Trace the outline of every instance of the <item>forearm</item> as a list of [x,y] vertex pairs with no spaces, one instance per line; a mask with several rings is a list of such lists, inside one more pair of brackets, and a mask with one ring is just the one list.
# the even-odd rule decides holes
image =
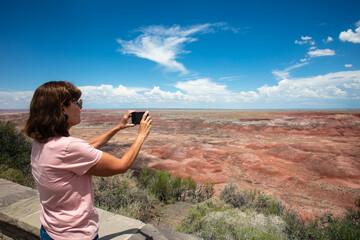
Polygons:
[[100,160],[97,164],[90,169],[87,173],[91,175],[100,176],[111,176],[122,173],[126,172],[131,166],[132,164],[135,160],[138,154],[145,139],[145,137],[140,137],[138,136],[132,145],[123,156],[121,159],[120,159],[105,152],[104,151],[102,157]]
[[122,165],[120,174],[121,173],[126,172],[131,166],[135,160],[139,152],[146,137],[143,137],[138,135],[131,147],[128,149],[121,159],[121,165]]
[[117,126],[103,134],[96,137],[90,140],[89,143],[92,146],[98,149],[99,149],[107,143],[107,142],[121,129]]
[[[87,173],[91,175],[102,176],[111,176],[117,174],[126,172],[134,162],[145,140],[150,132],[152,119],[148,116],[148,112],[146,112],[143,117],[139,128],[139,132],[135,140],[131,146],[126,152],[121,159],[120,159],[105,152],[103,152],[102,156],[99,162],[88,171]],[[107,142],[114,134],[121,129],[121,124],[119,130],[113,129],[103,135],[96,138],[91,142],[96,145],[101,147],[101,143]],[[128,126],[134,126],[133,124]]]

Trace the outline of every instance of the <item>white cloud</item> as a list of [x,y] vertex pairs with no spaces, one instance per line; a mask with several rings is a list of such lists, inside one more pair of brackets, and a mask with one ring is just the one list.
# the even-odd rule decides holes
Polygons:
[[334,41],[332,37],[328,36],[328,38],[323,40],[326,44],[327,43]]
[[[360,79],[355,79],[351,82],[347,82],[343,84],[343,88],[344,87],[348,89],[352,89],[359,90],[360,88]],[[355,96],[356,98],[356,96],[360,97],[360,94],[358,92],[358,91],[352,95]]]
[[341,32],[339,36],[339,39],[344,42],[348,41],[349,42],[356,43],[360,43],[360,22],[359,20],[356,24],[355,22],[356,28],[354,33],[352,29],[349,29],[346,31]]
[[302,36],[301,39],[301,41],[297,40],[295,40],[295,44],[299,44],[301,45],[309,43],[309,44],[314,45],[315,45],[315,41],[311,39],[313,38],[312,37],[306,36]]
[[330,73],[325,75],[321,75],[313,77],[293,79],[284,79],[279,82],[278,85],[271,86],[265,85],[257,89],[259,93],[259,98],[264,98],[273,100],[277,99],[290,100],[302,100],[307,98],[316,99],[342,99],[346,98],[349,94],[344,87],[348,86],[359,86],[360,80],[360,71],[343,71],[345,72]]
[[354,66],[351,64],[345,64],[346,69],[347,68],[350,68]]
[[[311,99],[354,99],[360,96],[360,93],[355,90],[360,89],[360,71],[344,71],[311,77],[301,78],[293,78],[289,77],[281,80],[275,85],[265,85],[251,91],[242,91],[238,92],[230,90],[227,85],[218,83],[208,78],[203,78],[194,80],[177,82],[175,86],[178,90],[174,91],[163,91],[157,86],[147,90],[137,91],[129,89],[130,94],[123,92],[127,88],[120,85],[119,90],[114,92],[114,88],[106,87],[101,89],[107,89],[110,93],[100,95],[111,96],[107,101],[114,99],[124,99],[133,102],[155,103],[153,102],[172,103],[178,106],[186,102],[194,104],[201,103],[234,103],[284,101],[303,101]],[[95,98],[98,91],[85,93],[85,87],[84,90],[84,97]],[[301,67],[301,63],[288,68]],[[113,95],[116,92],[119,96]]]
[[102,102],[114,103],[123,102],[136,102],[145,100],[143,96],[139,94],[139,90],[134,88],[128,88],[122,85],[114,88],[112,85],[107,85],[103,84],[99,86],[80,86],[79,88],[82,92],[82,97],[91,104],[96,104]]
[[315,49],[310,51],[309,50],[308,55],[311,57],[330,56],[331,56],[335,55],[335,51],[330,49]]
[[193,97],[186,95],[179,91],[174,92],[166,91],[162,91],[159,86],[155,86],[154,88],[147,92],[144,92],[144,95],[147,100],[147,101],[156,102],[161,102],[176,101],[180,100],[179,101],[185,100],[183,101],[191,101],[195,100]]
[[306,36],[302,36],[301,39],[305,41],[311,40],[312,38],[313,37]]
[[189,95],[195,97],[200,100],[201,98],[201,101],[207,100],[212,102],[219,98],[223,98],[221,97],[226,96],[231,92],[226,89],[227,86],[216,83],[207,78],[201,78],[203,79],[192,80],[184,82],[179,82],[174,86],[177,88],[185,92]]
[[179,82],[174,86],[177,88],[184,91],[189,94],[194,95],[202,94],[203,95],[214,95],[226,93],[228,92],[226,89],[226,85],[221,85],[211,81],[211,80],[207,78],[204,78],[200,79],[183,82]]
[[133,40],[127,41],[121,39],[117,39],[117,42],[121,45],[121,49],[118,50],[124,54],[128,54],[153,61],[165,67],[168,71],[180,72],[184,74],[188,73],[188,71],[184,65],[175,59],[179,59],[179,55],[189,53],[189,51],[183,50],[185,44],[197,41],[193,36],[197,34],[201,34],[213,32],[217,29],[235,31],[234,28],[230,28],[226,23],[220,23],[196,25],[188,27],[182,27],[178,25],[175,25],[171,27],[157,26],[150,26],[142,28],[139,31],[143,33]]
[[0,109],[28,109],[34,92],[32,91],[0,91]]
[[[133,88],[120,85],[116,87],[111,85],[89,86],[79,86],[83,94],[84,104],[84,108],[115,108],[133,106],[160,107],[164,106],[169,107],[190,107],[201,106],[206,107],[210,104],[216,104],[225,108],[232,106],[247,106],[251,108],[254,106],[269,106],[270,108],[274,105],[263,105],[273,102],[298,102],[298,106],[305,102],[323,100],[360,100],[360,71],[343,71],[328,74],[302,78],[293,78],[290,76],[282,79],[274,85],[264,85],[254,90],[246,91],[233,91],[225,84],[221,84],[208,78],[204,78],[186,81],[177,82],[175,86],[175,90],[169,91],[164,91],[158,85],[151,88]],[[0,109],[6,109],[17,108],[28,109],[33,93],[32,91],[16,92],[0,91]],[[295,68],[301,65],[295,65],[290,67]],[[250,105],[242,105],[246,103]]]

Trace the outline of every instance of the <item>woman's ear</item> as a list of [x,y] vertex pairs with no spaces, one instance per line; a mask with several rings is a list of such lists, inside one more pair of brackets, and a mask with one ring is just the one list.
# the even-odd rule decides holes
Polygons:
[[68,115],[68,111],[69,107],[67,107],[63,104],[61,104],[62,108],[62,110],[63,114],[67,116]]

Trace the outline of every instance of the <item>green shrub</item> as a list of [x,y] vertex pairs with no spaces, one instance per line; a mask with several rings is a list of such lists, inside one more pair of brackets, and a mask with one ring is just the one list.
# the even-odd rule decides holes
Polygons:
[[356,209],[349,209],[344,217],[337,218],[333,218],[332,214],[326,214],[326,216],[316,220],[307,223],[303,221],[294,214],[288,212],[284,215],[284,219],[287,224],[286,232],[288,236],[292,239],[319,240],[317,239],[332,240],[342,239],[353,240],[358,240],[360,235],[360,199],[357,199],[355,203],[356,203]]
[[138,219],[147,223],[152,217],[156,216],[156,198],[146,189],[141,188],[137,180],[133,175],[133,171],[129,170],[126,173],[110,177],[94,177],[94,191],[95,205],[100,208],[119,214]]
[[343,218],[334,219],[331,215],[328,215],[326,219],[325,224],[326,227],[323,228],[324,234],[329,239],[333,240],[338,239],[360,239],[360,223],[357,221],[353,221],[356,219],[351,219],[349,214],[347,214],[347,216]]
[[203,239],[215,240],[228,239],[282,239],[286,237],[284,232],[286,225],[284,221],[280,217],[271,215],[265,216],[250,210],[244,211],[244,212],[238,209],[235,209],[221,200],[210,199],[197,205],[190,210],[188,215],[183,219],[181,224],[176,230],[189,234],[194,234]]
[[281,202],[271,195],[267,195],[260,191],[256,190],[251,190],[245,189],[241,191],[238,188],[235,184],[231,182],[227,185],[223,189],[220,194],[220,199],[224,200],[227,203],[231,205],[236,208],[245,209],[249,208],[253,209],[258,212],[267,215],[276,215],[280,216],[284,214],[285,208],[281,203]]
[[355,201],[356,209],[349,209],[344,217],[333,218],[332,214],[325,214],[325,217],[319,218],[315,220],[309,222],[305,222],[300,218],[295,213],[290,210],[284,211],[283,218],[286,223],[286,229],[285,231],[289,238],[289,239],[308,240],[336,240],[341,239],[354,240],[358,240],[360,235],[360,198]]
[[20,184],[32,187],[36,186],[35,185],[31,173],[30,157],[31,151],[31,143],[21,134],[17,132],[15,128],[15,124],[11,122],[6,122],[0,121],[0,162],[1,168],[0,177],[16,182]]
[[159,171],[154,172],[153,179],[151,186],[151,192],[157,196],[161,201],[166,201],[174,199],[175,197],[172,190],[173,180],[170,173],[166,172],[163,170]]
[[6,165],[5,164],[1,164],[0,167],[0,178],[2,178],[10,181],[15,182],[22,185],[29,186],[29,179],[30,177],[25,174],[20,170],[18,169],[10,168]]
[[239,191],[237,186],[233,183],[232,182],[227,185],[224,188],[220,193],[220,199],[224,200],[227,203],[231,205],[236,208],[239,208],[245,206],[247,207],[249,201],[247,198],[248,196],[242,192]]
[[205,181],[204,184],[199,184],[195,192],[195,199],[197,202],[201,202],[211,198],[214,195],[215,191],[214,187],[215,183],[212,181]]
[[262,192],[258,192],[256,199],[254,209],[255,207],[256,211],[260,212],[266,215],[276,215],[280,216],[283,215],[284,211],[286,210],[284,206],[282,204],[275,196],[271,195],[266,195],[266,194]]
[[146,168],[141,171],[139,178],[140,183],[143,188],[147,188],[161,201],[174,201],[183,200],[189,195],[195,194],[197,186],[195,182],[191,178],[183,179],[180,177],[172,177],[171,174],[163,170],[151,172]]
[[331,214],[327,214],[326,217],[321,218],[308,222],[304,222],[297,214],[290,210],[286,210],[284,206],[273,196],[264,194],[263,192],[255,190],[247,190],[247,189],[240,191],[234,183],[230,183],[220,192],[220,198],[233,207],[243,210],[250,209],[254,210],[267,216],[276,215],[281,217],[286,224],[285,225],[284,231],[289,239],[310,240],[315,239],[313,240],[351,239],[359,239],[360,233],[360,197],[356,202],[356,209],[349,209],[345,217],[343,218],[333,218]]
[[231,209],[231,206],[227,204],[223,201],[215,199],[210,199],[201,203],[197,204],[190,209],[186,217],[183,218],[181,224],[177,229],[179,231],[190,234],[196,234],[202,230],[200,229],[203,229],[205,221],[205,216],[211,212],[216,211],[223,211]]
[[286,223],[286,227],[285,232],[289,238],[289,239],[300,240],[317,240],[326,239],[321,229],[318,221],[305,222],[295,213],[291,211],[286,211],[283,216],[283,218]]

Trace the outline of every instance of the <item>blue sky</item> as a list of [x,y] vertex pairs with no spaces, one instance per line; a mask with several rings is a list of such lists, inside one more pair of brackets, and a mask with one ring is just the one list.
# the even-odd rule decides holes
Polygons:
[[124,109],[167,108],[250,109],[287,109],[360,108],[360,1],[255,1],[195,1],[151,1],[147,0],[57,1],[5,1],[0,1],[0,109],[27,109],[34,91],[42,83],[53,80],[64,80],[72,82],[82,90],[85,108],[120,108]]

